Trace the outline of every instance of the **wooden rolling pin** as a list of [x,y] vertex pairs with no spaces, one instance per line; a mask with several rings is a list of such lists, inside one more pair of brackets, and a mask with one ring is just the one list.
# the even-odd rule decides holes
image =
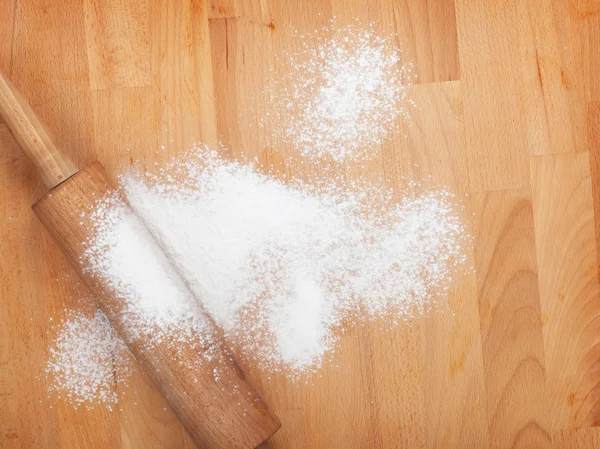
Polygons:
[[[218,350],[223,350],[222,355],[202,365],[201,372],[187,368],[185,363],[173,363],[173,348],[166,343],[135,340],[129,337],[123,317],[123,301],[114,296],[110,288],[84,270],[82,256],[85,249],[84,242],[90,237],[93,228],[87,214],[96,200],[116,188],[100,163],[96,162],[80,170],[56,148],[28,104],[10,82],[0,74],[0,114],[23,150],[38,168],[50,192],[33,206],[34,211],[75,267],[86,284],[99,299],[101,306],[111,322],[153,380],[197,445],[205,449],[242,449],[255,448],[277,431],[281,424],[246,380],[243,373],[219,345]],[[218,369],[218,377],[213,374],[213,369]],[[189,358],[195,356],[190,348]]]

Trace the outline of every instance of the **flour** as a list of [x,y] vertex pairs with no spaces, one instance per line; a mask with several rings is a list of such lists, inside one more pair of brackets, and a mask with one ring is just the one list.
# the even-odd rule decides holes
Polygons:
[[159,342],[166,338],[173,339],[176,333],[185,342],[195,333],[201,336],[210,330],[210,324],[170,263],[144,226],[125,204],[117,193],[98,201],[90,218],[93,224],[93,236],[86,244],[84,259],[88,272],[97,277],[114,292],[114,295],[122,300],[124,327],[133,340],[151,337],[154,341]]
[[116,192],[98,200],[90,217],[93,228],[93,236],[85,244],[87,248],[83,257],[87,271],[112,291],[112,296],[119,301],[121,336],[131,343],[141,342],[140,348],[160,345],[166,348],[170,358],[166,363],[175,363],[196,371],[206,362],[224,355],[214,327],[171,264],[142,223],[124,203],[120,194]]
[[[185,363],[190,370],[201,370],[203,362],[222,355],[212,320],[245,359],[253,360],[264,372],[282,372],[292,377],[315,371],[333,354],[343,328],[385,318],[390,325],[420,315],[443,300],[456,272],[464,269],[469,238],[463,224],[460,204],[448,190],[428,190],[414,184],[408,193],[396,192],[373,185],[345,183],[342,177],[306,184],[294,179],[279,180],[259,172],[250,164],[223,160],[217,152],[199,146],[155,172],[128,171],[120,177],[120,191],[98,201],[89,217],[95,227],[84,257],[88,273],[111,288],[124,310],[121,324],[127,340],[167,345],[172,349],[173,363]],[[327,158],[337,167],[347,161],[359,161],[373,156],[407,114],[412,103],[407,94],[414,77],[411,63],[405,63],[394,36],[379,37],[372,26],[364,30],[354,26],[339,28],[333,23],[315,35],[297,35],[302,49],[277,60],[279,71],[267,88],[267,113],[258,120],[271,133],[273,148],[291,146],[302,156],[318,162]],[[77,403],[96,397],[112,402],[106,355],[122,349],[122,343],[109,336],[106,320],[101,314],[92,325],[79,320],[67,326],[65,336],[58,339],[49,367],[57,387],[66,387]],[[91,326],[95,329],[86,340],[81,331]],[[196,360],[186,362],[185,352],[197,354]],[[126,208],[120,195],[124,195],[135,213]],[[214,369],[215,381],[222,375]],[[74,365],[84,360],[83,369]]]
[[[123,307],[122,325],[128,340],[167,345],[172,349],[173,361],[199,371],[206,361],[222,355],[216,333],[207,316],[207,312],[246,359],[252,360],[266,372],[282,372],[293,378],[302,373],[314,372],[332,355],[343,327],[385,318],[391,324],[417,316],[442,300],[457,270],[463,270],[469,238],[461,220],[461,206],[449,191],[424,189],[416,185],[398,202],[394,193],[373,185],[334,184],[309,185],[290,179],[285,182],[260,173],[251,165],[223,160],[216,152],[199,147],[155,173],[127,172],[120,177],[121,190],[137,214],[127,209],[118,192],[98,201],[90,217],[94,230],[85,254],[88,272],[111,288]],[[66,333],[58,339],[48,370],[54,377],[54,388],[63,389],[76,405],[95,399],[114,403],[114,380],[107,371],[115,352],[124,346],[114,338],[103,315],[97,315],[91,323],[78,318],[66,325]],[[194,353],[198,356],[190,361],[184,354]],[[216,381],[221,373],[214,371]]]
[[105,315],[98,311],[90,316],[80,312],[74,312],[60,325],[58,333],[51,344],[49,359],[45,369],[49,383],[49,391],[59,397],[65,397],[74,407],[85,406],[90,408],[97,403],[103,403],[111,407],[118,402],[118,385],[127,383],[131,370],[131,356],[122,340],[116,336]]
[[293,180],[283,182],[261,174],[248,165],[223,160],[214,152],[198,148],[156,174],[130,172],[119,179],[129,201],[205,309],[232,340],[265,369],[295,373],[315,369],[334,348],[339,329],[351,314],[366,320],[388,315],[407,318],[423,312],[451,284],[453,273],[465,263],[463,246],[465,231],[455,199],[448,191],[425,191],[394,203],[392,193],[375,187],[329,186],[312,187]]
[[280,71],[268,88],[268,113],[261,118],[262,125],[268,129],[273,129],[274,147],[279,147],[283,143],[291,144],[305,156],[317,158],[330,157],[337,163],[347,159],[366,158],[372,156],[402,118],[406,116],[412,103],[408,96],[408,90],[415,77],[412,64],[403,60],[402,53],[395,40],[396,36],[383,37],[377,34],[373,25],[365,29],[355,25],[338,28],[333,20],[331,24],[315,33],[304,35],[296,33],[295,40],[298,51],[284,54],[277,62]]

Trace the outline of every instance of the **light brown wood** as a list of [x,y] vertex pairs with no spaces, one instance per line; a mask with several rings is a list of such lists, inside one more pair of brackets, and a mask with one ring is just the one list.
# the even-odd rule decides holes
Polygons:
[[[600,446],[600,429],[590,426],[599,415],[593,404],[600,375],[595,364],[593,318],[600,299],[593,291],[598,262],[590,252],[597,243],[600,200],[600,2],[596,0],[367,0],[152,0],[0,1],[0,65],[52,130],[55,143],[80,167],[98,158],[113,175],[132,165],[148,169],[189,148],[191,142],[225,142],[225,156],[256,158],[279,174],[308,175],[327,172],[320,167],[294,164],[290,147],[271,152],[270,130],[255,125],[268,108],[267,82],[280,75],[277,58],[304,45],[293,34],[315,32],[336,16],[337,23],[373,24],[379,33],[396,32],[415,62],[420,78],[410,93],[417,106],[381,149],[383,154],[363,165],[348,164],[344,167],[347,178],[383,179],[386,186],[402,190],[411,179],[432,187],[443,185],[465,200],[465,219],[473,218],[474,246],[469,256],[474,270],[454,281],[446,308],[385,333],[374,324],[347,330],[334,362],[306,384],[251,370],[248,375],[284,425],[263,447],[270,449],[447,449],[548,447],[558,449],[591,449]],[[77,304],[85,290],[74,285],[75,272],[28,208],[44,191],[32,164],[24,158],[5,127],[0,127],[0,448],[65,448],[155,449],[192,447],[169,405],[145,375],[136,374],[117,411],[111,413],[99,406],[92,412],[75,412],[46,395],[43,370],[51,326]],[[539,372],[532,369],[537,363],[544,368],[545,387]],[[521,294],[501,287],[517,285]]]
[[[180,344],[176,356],[169,343],[134,338],[127,328],[127,323],[124,319],[126,304],[104,282],[85,271],[84,257],[85,243],[93,234],[93,225],[90,221],[90,213],[96,200],[115,190],[109,177],[101,165],[96,162],[85,168],[54,189],[33,206],[35,213],[100,302],[111,323],[123,337],[130,349],[152,378],[198,446],[202,448],[229,449],[254,448],[264,441],[278,429],[280,424],[254,390],[244,379],[243,374],[218,341],[212,343],[216,348],[203,347],[222,354],[209,361],[205,360],[199,369],[190,370],[186,362],[195,358],[194,342]],[[214,370],[220,372],[219,379],[215,379]]]
[[14,87],[11,82],[0,73],[0,114],[22,149],[36,166],[40,172],[43,181],[50,190],[77,172],[77,167],[57,149],[27,102]]
[[597,389],[600,357],[600,310],[598,302],[600,295],[600,285],[598,279],[598,262],[594,223],[594,214],[589,155],[584,153],[531,158],[532,192],[540,286],[540,297],[545,345],[546,373],[550,416],[554,428],[593,426],[600,424],[600,396]]
[[490,446],[494,448],[518,447],[544,448],[552,444],[548,423],[548,405],[546,399],[546,386],[543,345],[532,205],[529,190],[488,192],[474,196],[475,224],[475,268],[477,272],[480,322],[487,401]]
[[150,44],[148,22],[148,5],[140,2],[129,2],[84,0],[86,40],[88,47],[88,54],[90,77],[90,85],[92,90],[150,85],[152,81],[152,76],[150,60]]

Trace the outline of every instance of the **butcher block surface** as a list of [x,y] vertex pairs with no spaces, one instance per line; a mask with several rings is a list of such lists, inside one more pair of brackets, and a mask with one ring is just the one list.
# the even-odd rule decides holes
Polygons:
[[[455,277],[444,307],[402,323],[390,331],[374,324],[349,329],[342,337],[334,360],[308,383],[250,371],[251,381],[283,423],[280,431],[263,446],[271,449],[512,448],[600,448],[600,345],[600,291],[598,261],[600,194],[600,0],[1,0],[0,5],[0,70],[14,82],[46,125],[53,140],[80,168],[97,159],[114,175],[133,164],[148,169],[199,142],[215,147],[221,142],[228,157],[256,158],[276,171],[293,174],[297,160],[286,160],[286,152],[272,151],[269,127],[259,126],[260,115],[268,110],[265,81],[277,76],[279,58],[303,45],[297,36],[324,28],[334,16],[336,25],[372,26],[383,35],[394,35],[419,78],[409,91],[415,106],[369,162],[344,166],[347,176],[384,179],[387,186],[401,190],[408,180],[445,186],[464,202],[467,226],[474,237],[467,270]],[[46,191],[41,179],[0,120],[0,449],[193,448],[193,444],[151,381],[137,368],[117,407],[75,408],[49,394],[44,368],[54,327],[87,291],[30,208]]]

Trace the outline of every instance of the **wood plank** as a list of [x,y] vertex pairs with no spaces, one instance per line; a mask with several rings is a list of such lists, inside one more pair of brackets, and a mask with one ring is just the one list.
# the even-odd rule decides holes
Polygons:
[[561,0],[551,0],[547,1],[527,0],[522,6],[520,16],[523,21],[520,30],[520,48],[522,67],[524,114],[529,150],[532,155],[552,154],[587,151],[586,102],[584,76],[582,68],[580,24],[579,18],[573,14],[574,3]]
[[[430,448],[467,446],[476,447],[487,447],[488,441],[486,414],[480,412],[486,406],[476,278],[473,272],[457,272],[446,299],[438,310],[434,310],[422,323],[422,342],[424,366],[424,393],[426,406],[428,443]],[[422,189],[443,189],[451,191],[464,206],[463,220],[470,234],[470,205],[466,196],[469,191],[467,163],[464,151],[463,107],[460,80],[440,83],[419,84],[412,87],[409,94],[418,106],[412,109],[401,132],[395,133],[389,146],[384,147],[384,172],[389,184],[402,191],[406,182],[419,182]],[[472,249],[466,248],[470,256],[466,267],[473,267]]]
[[149,377],[142,372],[136,362],[128,384],[121,387],[122,398],[119,404],[120,434],[123,441],[123,449],[179,449],[191,442],[190,438],[182,428],[176,416],[165,400],[156,388]]
[[386,4],[393,4],[393,22],[396,26],[396,32],[405,52],[408,60],[412,60],[415,64],[418,83],[427,83],[458,80],[460,76],[455,6],[455,0],[444,0],[431,2],[403,0],[399,2],[382,2]]
[[[98,404],[90,403],[78,408],[74,407],[70,401],[64,399],[65,391],[59,390],[47,395],[51,409],[56,411],[58,424],[54,431],[60,436],[60,445],[67,448],[88,447],[110,449],[121,447],[121,438],[119,427],[118,404]],[[98,308],[98,304],[91,300],[90,292],[87,288],[79,279],[77,274],[62,253],[56,254],[57,249],[56,245],[47,232],[42,229],[42,234],[44,241],[42,250],[47,257],[53,259],[55,263],[45,263],[43,277],[46,281],[45,287],[50,299],[49,303],[52,307],[48,323],[49,328],[44,334],[48,352],[48,345],[56,339],[57,335],[63,328],[64,320],[68,319],[74,313],[84,313],[90,317]],[[45,359],[39,369],[45,368]],[[45,378],[46,383],[51,382],[52,378]],[[117,387],[116,382],[113,386],[116,392]],[[45,358],[50,357],[46,351]],[[77,432],[72,429],[83,429]]]
[[[387,332],[383,323],[383,329],[378,329],[376,324],[369,325],[367,332],[370,336],[368,340],[370,345],[370,356],[366,361],[370,366],[368,382],[373,384],[367,389],[374,409],[370,415],[371,419],[369,429],[371,433],[369,440],[373,441],[372,449],[380,447],[421,448],[429,448],[428,431],[428,411],[425,399],[425,370],[426,362],[423,358],[422,347],[422,339],[423,331],[420,318],[416,317],[400,324]],[[394,360],[394,369],[390,370],[390,360]]]
[[600,381],[600,315],[597,249],[594,228],[594,216],[589,157],[587,153],[536,157],[531,159],[533,211],[534,215],[541,303],[546,365],[547,390],[549,395],[549,415],[552,428],[578,427],[598,425],[600,421],[600,397],[597,386]]
[[570,15],[579,21],[581,29],[581,48],[583,60],[582,66],[586,91],[586,98],[588,102],[595,102],[600,101],[600,40],[600,2],[597,0],[587,0],[578,2],[570,2]]
[[518,61],[512,56],[519,53],[519,37],[518,30],[521,19],[518,4],[513,2],[498,2],[494,0],[456,0],[460,64],[463,84],[464,120],[466,142],[465,151],[468,157],[471,188],[475,191],[514,189],[526,186],[528,181],[527,156],[529,152],[523,120],[522,107],[519,96],[521,79]]
[[417,83],[428,83],[458,80],[460,76],[455,7],[454,0],[443,0],[434,2],[405,0],[394,2],[383,0],[369,2],[332,0],[333,15],[335,19],[334,25],[338,27],[359,22],[365,27],[373,26],[384,37],[392,37],[397,41],[406,61],[411,61],[414,65]]
[[595,233],[597,249],[597,253],[600,263],[600,231],[600,222],[599,218],[600,210],[600,102],[593,102],[588,104],[588,113],[587,122],[590,142],[589,143],[590,168],[591,176],[594,207],[594,217]]
[[14,36],[12,78],[16,87],[22,91],[42,121],[53,126],[47,126],[50,135],[55,144],[66,153],[69,158],[79,166],[91,161],[87,157],[87,152],[91,146],[92,122],[90,102],[89,79],[82,3],[78,0],[68,0],[60,4],[50,0],[38,0],[34,2],[17,3]]
[[486,389],[490,444],[491,448],[546,448],[551,442],[547,419],[547,409],[544,366],[544,352],[541,325],[533,214],[529,190],[488,192],[477,194],[473,199],[474,206],[475,264],[477,275],[480,321]]
[[12,54],[14,22],[15,18],[16,0],[9,0],[0,3],[0,69],[6,76],[10,76],[12,63]]
[[422,326],[422,339],[424,368],[424,391],[426,411],[426,422],[429,448],[488,447],[488,432],[486,414],[481,411],[486,409],[486,398],[483,369],[481,340],[478,323],[477,287],[474,272],[457,275],[447,299],[447,306],[432,312]]
[[[21,151],[5,126],[0,124],[0,190],[2,197],[0,204],[0,249],[3,256],[0,260],[0,310],[0,392],[2,404],[0,408],[0,446],[8,449],[30,447],[58,447],[60,440],[57,430],[58,420],[56,412],[50,408],[44,375],[39,382],[33,376],[42,374],[40,367],[46,360],[47,353],[45,333],[49,326],[48,320],[54,302],[46,292],[44,280],[39,278],[44,266],[40,257],[33,257],[42,244],[41,230],[29,208],[29,204],[37,189],[32,180],[32,164],[21,157]],[[40,410],[45,411],[41,417]]]
[[182,150],[190,148],[192,143],[201,141],[211,146],[217,146],[216,117],[208,19],[208,2],[193,0],[178,1],[166,0],[150,3],[149,16],[151,35],[151,57],[154,82],[155,113],[159,121],[155,129],[159,141],[172,143],[172,147]]
[[523,188],[528,185],[527,156],[587,151],[587,130],[583,124],[586,112],[578,20],[573,18],[568,3],[561,0],[512,2],[457,0],[457,15],[459,27],[459,51],[464,83],[465,128],[472,189],[479,191]]
[[[259,119],[265,116],[268,99],[264,86],[273,75],[270,71],[273,67],[271,30],[266,27],[252,23],[244,19],[228,19],[211,22],[210,31],[213,44],[212,58],[215,65],[215,96],[218,107],[217,119],[218,139],[225,144],[231,156],[239,156],[243,154],[250,157],[260,154],[263,148],[270,147],[271,139],[267,130],[260,126]],[[253,57],[245,57],[249,53]]]
[[91,89],[95,90],[111,88],[146,86],[152,82],[148,13],[148,2],[141,0],[134,0],[125,2],[117,0],[84,0],[83,4]]
[[31,163],[22,157],[21,151],[5,126],[0,124],[0,170],[1,176],[0,185],[2,194],[0,232],[0,248],[4,256],[0,261],[0,306],[1,310],[0,317],[0,392],[2,399],[0,410],[0,446],[4,448],[43,447],[59,447],[61,440],[57,410],[52,408],[53,400],[48,395],[43,366],[48,358],[47,333],[51,324],[50,319],[56,310],[61,310],[66,298],[62,296],[55,296],[50,293],[45,275],[48,266],[53,264],[53,259],[45,260],[40,254],[49,254],[41,249],[50,241],[30,210],[30,203],[39,193]]
[[209,7],[208,18],[212,20],[213,19],[221,19],[239,17],[241,14],[241,6],[240,4],[241,0],[210,0]]

